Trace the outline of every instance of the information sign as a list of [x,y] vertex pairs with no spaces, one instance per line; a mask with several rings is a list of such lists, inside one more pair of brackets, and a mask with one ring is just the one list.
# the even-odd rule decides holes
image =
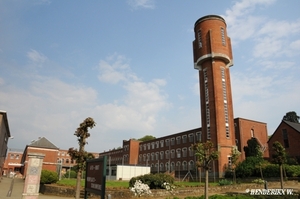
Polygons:
[[87,199],[87,192],[95,193],[96,194],[101,195],[101,198],[104,199],[105,197],[105,193],[106,173],[106,167],[107,157],[105,156],[106,157],[96,158],[98,159],[87,160],[86,165],[86,169],[85,188],[85,199]]

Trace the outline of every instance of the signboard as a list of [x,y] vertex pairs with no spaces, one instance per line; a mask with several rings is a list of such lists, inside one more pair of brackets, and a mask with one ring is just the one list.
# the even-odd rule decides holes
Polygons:
[[105,193],[106,173],[106,168],[107,156],[100,158],[97,159],[87,160],[86,165],[86,169],[85,188],[85,199],[87,199],[87,192],[95,193],[96,194],[101,195],[101,198],[104,199],[105,197]]

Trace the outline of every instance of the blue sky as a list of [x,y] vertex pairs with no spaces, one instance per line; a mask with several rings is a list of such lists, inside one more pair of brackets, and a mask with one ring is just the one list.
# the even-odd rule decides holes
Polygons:
[[97,124],[91,133],[86,150],[96,152],[100,152],[121,146],[123,140],[151,135],[157,137],[201,127],[198,76],[198,71],[193,68],[192,42],[194,38],[193,26],[197,19],[208,14],[221,15],[227,21],[228,34],[232,41],[233,49],[234,65],[231,69],[231,79],[234,108],[234,116],[264,122],[268,124],[268,133],[272,134],[287,111],[295,111],[300,115],[300,77],[300,68],[297,60],[300,56],[300,0],[283,1],[269,0],[212,1],[143,0],[105,1],[12,0],[0,2],[0,110],[7,111],[11,134],[15,137],[9,141],[9,148],[24,149],[26,145],[39,137],[45,137],[62,150],[78,146],[76,138],[73,134],[81,122],[88,117],[93,117]]

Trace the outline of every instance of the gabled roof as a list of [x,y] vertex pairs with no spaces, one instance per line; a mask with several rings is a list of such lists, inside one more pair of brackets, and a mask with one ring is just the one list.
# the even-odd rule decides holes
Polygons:
[[272,135],[269,137],[268,142],[269,144],[269,142],[277,130],[281,125],[283,123],[287,124],[288,125],[294,129],[298,132],[300,133],[300,123],[297,123],[283,120],[281,122]]
[[34,141],[30,144],[27,146],[30,147],[46,148],[53,149],[60,149],[57,147],[52,143],[44,137],[43,137],[41,138],[40,138],[36,141]]
[[297,123],[283,120],[283,122],[284,122],[289,125],[289,126],[293,128],[297,131],[300,132],[300,123]]

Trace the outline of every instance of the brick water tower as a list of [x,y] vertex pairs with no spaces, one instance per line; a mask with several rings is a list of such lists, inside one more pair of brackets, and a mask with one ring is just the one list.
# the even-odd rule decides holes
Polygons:
[[227,36],[226,23],[222,17],[215,15],[208,15],[200,18],[196,21],[194,26],[195,38],[193,42],[194,66],[195,69],[199,70],[200,96],[202,128],[202,140],[205,141],[210,140],[219,152],[219,159],[213,162],[211,175],[212,173],[217,177],[223,177],[226,169],[231,163],[231,158],[230,156],[232,148],[236,145],[235,140],[233,111],[232,98],[229,68],[233,65],[232,51],[231,46],[231,39]]

